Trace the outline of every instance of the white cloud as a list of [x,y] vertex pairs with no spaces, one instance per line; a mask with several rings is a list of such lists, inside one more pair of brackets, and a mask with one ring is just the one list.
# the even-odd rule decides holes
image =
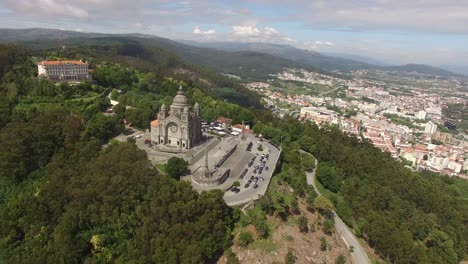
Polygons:
[[286,42],[290,42],[294,43],[298,41],[294,39],[289,37],[283,37],[283,38]]
[[293,7],[296,13],[292,16],[294,20],[299,21],[311,27],[318,28],[327,28],[349,30],[380,30],[384,29],[397,30],[408,30],[428,32],[468,33],[468,27],[466,27],[468,20],[468,1],[452,0],[419,0],[415,1],[399,0],[370,0],[366,1],[348,0],[329,0],[325,1],[314,1],[302,2],[303,8]]
[[329,48],[331,48],[335,46],[335,43],[334,43],[330,41],[322,41],[319,40],[315,41],[304,41],[302,45],[304,49],[313,50]]
[[264,34],[268,36],[278,36],[282,35],[275,29],[270,27],[265,27],[264,30]]
[[146,26],[142,23],[140,22],[135,23],[131,24],[131,27],[137,29],[144,29],[145,27]]
[[7,0],[6,3],[10,5],[15,11],[23,13],[39,15],[56,16],[65,16],[79,18],[86,18],[89,16],[88,12],[79,5],[73,4],[63,0]]
[[298,42],[294,39],[284,35],[275,28],[269,27],[260,28],[256,26],[247,26],[235,25],[237,26],[232,26],[232,30],[231,34],[233,38],[232,40],[237,41],[255,41],[262,42],[283,43],[291,43]]
[[192,33],[196,35],[203,35],[208,36],[217,34],[216,33],[216,31],[212,29],[211,29],[204,31],[200,30],[199,26],[195,26],[195,27]]
[[263,33],[257,27],[253,26],[232,26],[233,34],[242,37],[257,37],[261,35]]

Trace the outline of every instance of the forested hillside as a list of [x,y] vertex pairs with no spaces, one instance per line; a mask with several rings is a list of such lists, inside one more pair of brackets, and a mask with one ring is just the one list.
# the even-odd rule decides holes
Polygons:
[[[188,183],[180,182],[159,173],[151,166],[144,153],[130,143],[122,143],[102,149],[102,145],[111,137],[123,131],[122,120],[126,113],[109,117],[100,113],[110,104],[105,96],[109,90],[97,84],[85,83],[71,87],[66,84],[57,86],[47,80],[34,77],[34,67],[27,52],[14,46],[2,46],[1,77],[0,93],[2,122],[0,128],[0,211],[2,218],[0,225],[0,262],[5,263],[168,263],[206,263],[217,259],[231,243],[230,231],[237,217],[234,210],[226,206],[222,198],[222,192],[196,193]],[[168,82],[166,93],[175,94],[178,82],[162,78],[159,82]],[[104,80],[115,81],[103,63],[100,82],[104,85]],[[227,110],[230,104],[219,102]]]
[[[63,40],[51,39],[39,40],[21,43],[21,45],[26,47],[34,53],[31,53],[39,58],[47,58],[51,59],[63,57],[71,59],[82,59],[91,63],[91,68],[95,67],[95,61],[104,61],[118,63],[137,68],[145,71],[149,71],[159,77],[172,77],[184,81],[192,86],[197,86],[201,88],[206,92],[216,97],[224,99],[246,107],[260,107],[259,103],[258,96],[247,89],[236,80],[224,76],[208,68],[203,64],[194,64],[179,54],[170,49],[171,45],[165,45],[169,40],[156,38],[148,39],[140,37],[122,36],[110,36],[79,38],[72,38]],[[123,76],[120,78],[127,78]]]
[[463,260],[467,251],[468,231],[468,206],[462,192],[454,180],[429,173],[416,173],[404,168],[401,164],[368,143],[359,142],[356,138],[343,134],[337,127],[326,127],[319,129],[314,125],[301,123],[293,119],[269,119],[268,123],[260,122],[254,127],[255,131],[278,143],[281,139],[299,144],[301,148],[314,154],[320,162],[317,171],[317,176],[322,185],[332,192],[330,196],[338,213],[347,224],[354,228],[356,235],[363,238],[385,259],[393,263],[458,263]]
[[[164,75],[165,69],[146,64],[136,56],[117,56],[120,45],[69,48],[64,54],[57,50],[42,51],[33,53],[15,46],[1,45],[0,50],[0,186],[0,263],[89,263],[100,262],[123,263],[209,263],[216,260],[233,241],[231,231],[238,220],[252,225],[267,237],[270,229],[264,221],[268,215],[287,220],[297,206],[291,196],[270,192],[259,203],[262,212],[239,219],[237,210],[226,207],[221,192],[195,193],[189,184],[172,179],[153,168],[143,153],[130,143],[104,145],[114,136],[124,132],[123,118],[145,129],[163,102],[169,105],[180,84],[184,87],[191,103],[200,102],[204,120],[211,120],[221,115],[232,118],[237,122],[245,120],[254,125],[254,130],[277,144],[283,143],[283,154],[277,177],[292,187],[294,197],[301,197],[318,210],[329,210],[332,205],[347,224],[385,259],[394,263],[459,263],[467,253],[468,229],[468,205],[463,195],[466,187],[450,179],[427,173],[414,173],[371,145],[344,134],[334,127],[319,128],[311,123],[304,124],[291,118],[279,119],[266,110],[250,109],[217,98],[209,92],[220,87],[206,88]],[[57,85],[45,79],[35,77],[34,60],[37,56],[68,59],[87,58],[94,70],[94,81],[72,86],[65,83]],[[330,192],[331,206],[322,199],[315,203],[315,194],[305,181],[305,171],[312,164],[300,152],[300,148],[311,153],[319,160],[318,179]],[[108,93],[122,103],[112,117],[101,114],[109,105]]]

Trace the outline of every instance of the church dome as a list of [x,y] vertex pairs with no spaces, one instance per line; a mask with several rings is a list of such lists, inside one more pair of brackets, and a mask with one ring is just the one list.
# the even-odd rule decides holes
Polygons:
[[182,87],[179,87],[179,90],[176,96],[175,96],[173,101],[173,105],[184,105],[184,106],[189,104],[188,98],[185,95],[182,89]]

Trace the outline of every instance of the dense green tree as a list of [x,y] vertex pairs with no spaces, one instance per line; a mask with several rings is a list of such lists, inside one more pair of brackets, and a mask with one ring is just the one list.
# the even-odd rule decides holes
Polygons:
[[339,182],[335,167],[329,165],[325,163],[319,163],[317,167],[316,172],[317,178],[319,181],[323,186],[331,191],[336,193],[339,189]]
[[166,172],[173,178],[178,180],[187,170],[188,166],[188,164],[184,159],[176,157],[171,157],[167,162],[166,166],[165,167]]
[[71,156],[60,154],[47,166],[42,180],[30,183],[28,188],[17,189],[18,193],[8,196],[9,201],[0,207],[4,221],[0,224],[2,256],[9,263],[65,262],[70,263],[95,262],[103,260],[114,262],[123,262],[136,261],[146,263],[163,263],[208,262],[218,257],[230,243],[229,231],[233,225],[232,210],[226,206],[222,199],[222,192],[211,192],[198,195],[188,184],[175,181],[163,175],[157,175],[157,171],[151,168],[144,152],[137,150],[135,146],[130,144],[111,145],[104,152],[94,152],[95,158],[80,160],[81,152],[89,153],[88,148],[81,147]]
[[318,210],[324,214],[329,214],[334,208],[333,203],[329,200],[323,196],[319,196],[315,199],[314,203],[314,207]]
[[93,138],[100,140],[103,142],[105,142],[113,136],[115,136],[122,131],[122,126],[119,119],[111,117],[106,116],[102,114],[96,114],[87,122],[83,136],[83,139],[86,140]]
[[315,162],[315,161],[314,157],[308,154],[303,153],[302,155],[301,153],[301,164],[303,168],[309,171],[311,171],[313,169]]

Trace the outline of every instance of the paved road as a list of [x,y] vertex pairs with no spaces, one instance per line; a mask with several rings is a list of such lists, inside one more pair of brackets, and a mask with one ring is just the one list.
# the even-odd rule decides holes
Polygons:
[[[370,264],[370,261],[366,253],[361,245],[350,229],[346,225],[338,215],[333,211],[334,223],[335,221],[335,227],[337,231],[341,236],[346,245],[350,248],[351,246],[354,248],[351,254],[353,258],[353,262],[357,264]],[[319,196],[321,195],[315,183],[315,176],[317,165],[317,160],[315,160],[315,166],[313,172],[306,172],[307,183],[312,186]],[[300,151],[306,153],[306,152]]]
[[325,92],[320,93],[318,96],[322,96],[327,94],[330,93],[331,93],[341,88],[344,88],[340,86],[338,87],[333,89]]

